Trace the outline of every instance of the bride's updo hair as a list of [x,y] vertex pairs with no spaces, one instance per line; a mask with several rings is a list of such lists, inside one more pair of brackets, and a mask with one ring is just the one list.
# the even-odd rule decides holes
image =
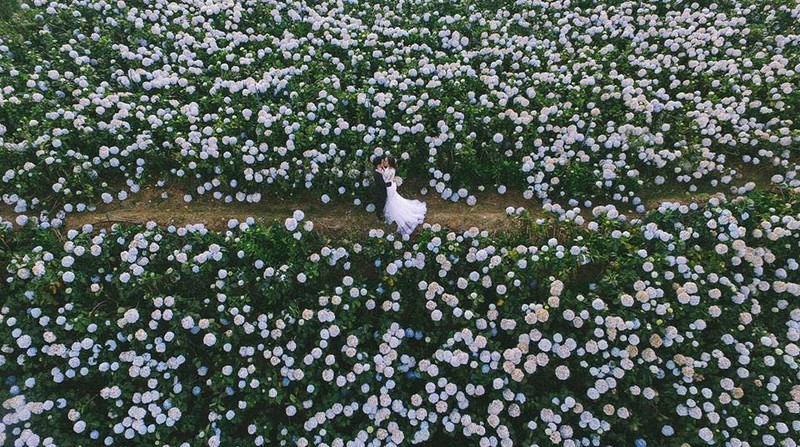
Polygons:
[[386,157],[386,158],[388,162],[389,166],[396,169],[397,167],[396,161],[395,158],[390,155]]

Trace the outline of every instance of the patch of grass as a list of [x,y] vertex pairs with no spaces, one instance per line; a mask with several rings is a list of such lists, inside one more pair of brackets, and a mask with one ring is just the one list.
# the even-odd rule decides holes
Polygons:
[[771,177],[775,174],[781,173],[781,170],[768,164],[758,166],[750,164],[731,164],[732,168],[736,169],[736,174],[730,184],[719,184],[715,186],[711,186],[708,181],[696,182],[697,190],[693,192],[688,191],[688,184],[669,181],[662,185],[643,188],[640,195],[647,209],[658,207],[662,201],[697,202],[702,202],[719,193],[729,195],[732,186],[741,186],[748,182],[754,182],[758,188],[767,189],[771,187]]
[[19,0],[0,0],[0,21],[9,21],[12,17],[15,12],[19,9]]

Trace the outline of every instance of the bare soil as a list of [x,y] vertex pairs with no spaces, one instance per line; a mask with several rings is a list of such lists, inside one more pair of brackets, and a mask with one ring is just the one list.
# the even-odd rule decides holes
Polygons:
[[[294,210],[300,209],[304,211],[306,219],[314,222],[315,229],[332,236],[345,236],[361,233],[373,228],[383,228],[389,232],[392,228],[379,220],[375,213],[368,213],[363,206],[357,206],[342,199],[333,198],[328,204],[322,203],[319,196],[308,194],[291,198],[271,197],[263,198],[260,203],[226,202],[208,196],[196,197],[188,204],[183,199],[185,191],[177,187],[161,188],[153,186],[142,187],[138,193],[129,195],[127,200],[98,205],[95,211],[69,213],[65,220],[64,228],[79,228],[85,224],[91,224],[96,228],[108,228],[115,223],[143,224],[151,220],[160,225],[183,225],[191,223],[202,223],[210,229],[219,230],[227,228],[228,221],[233,218],[243,221],[250,216],[258,223],[269,223],[275,220],[281,221],[290,216]],[[426,222],[435,223],[456,230],[467,230],[471,227],[486,229],[493,233],[510,229],[519,224],[506,215],[505,209],[509,206],[529,208],[536,203],[525,200],[520,191],[512,191],[503,195],[488,192],[478,195],[477,205],[470,207],[462,200],[456,203],[444,200],[433,191],[422,196],[419,185],[403,185],[402,192],[405,197],[425,201],[428,207]],[[14,213],[11,207],[3,204],[0,208],[0,215],[13,220]],[[167,193],[167,199],[161,197],[163,192]]]
[[[356,207],[351,201],[334,197],[327,205],[321,201],[318,195],[302,194],[296,197],[263,196],[260,203],[225,202],[209,196],[196,197],[188,204],[183,199],[185,189],[178,185],[159,187],[152,185],[142,188],[138,193],[129,195],[127,200],[98,205],[96,211],[68,213],[64,228],[78,228],[85,224],[107,228],[117,222],[143,224],[151,220],[160,225],[183,225],[191,223],[203,223],[210,229],[219,230],[227,228],[228,221],[233,218],[243,221],[252,216],[256,222],[264,224],[289,217],[295,209],[303,209],[307,219],[313,221],[316,229],[327,235],[341,237],[362,234],[372,228],[383,228],[390,232],[392,228],[378,219],[375,213],[368,213],[363,206]],[[444,200],[430,188],[426,196],[419,193],[425,183],[417,181],[409,181],[400,188],[404,196],[425,201],[428,206],[427,222],[460,231],[476,227],[494,234],[519,228],[519,222],[508,217],[505,211],[507,207],[524,207],[536,217],[542,214],[540,200],[525,200],[520,190],[510,190],[501,195],[489,188],[484,192],[474,192],[478,200],[476,206],[469,206],[462,200],[456,203]],[[731,186],[705,187],[691,194],[682,184],[669,184],[645,189],[641,195],[647,210],[656,207],[663,201],[676,201],[684,203],[703,201],[720,192],[728,193]],[[746,166],[741,168],[734,184],[740,185],[752,180],[760,187],[768,187],[773,170]],[[12,207],[0,203],[0,216],[13,221],[16,216]],[[633,207],[616,205],[620,210],[630,215],[635,214]],[[163,192],[167,192],[167,198],[161,198]]]

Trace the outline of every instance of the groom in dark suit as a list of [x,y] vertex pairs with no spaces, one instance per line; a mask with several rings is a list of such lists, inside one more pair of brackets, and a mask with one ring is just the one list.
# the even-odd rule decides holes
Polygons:
[[387,192],[386,188],[390,186],[390,183],[386,183],[383,179],[382,173],[378,171],[379,166],[383,163],[384,157],[375,156],[372,160],[374,169],[373,176],[373,182],[375,190],[376,214],[382,222],[384,219],[384,207],[386,203],[387,196]]

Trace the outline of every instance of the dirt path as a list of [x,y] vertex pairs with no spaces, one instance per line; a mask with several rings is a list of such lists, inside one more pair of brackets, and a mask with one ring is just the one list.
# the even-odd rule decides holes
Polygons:
[[[160,225],[202,223],[211,229],[225,229],[229,220],[233,218],[243,221],[248,217],[253,217],[257,223],[268,223],[288,217],[295,209],[302,209],[318,230],[328,235],[342,237],[363,233],[372,228],[392,228],[381,223],[374,214],[343,200],[332,199],[328,204],[322,203],[318,196],[309,194],[294,198],[266,197],[256,204],[234,202],[228,204],[208,196],[196,198],[190,203],[183,202],[183,189],[178,187],[162,188],[147,186],[124,201],[98,205],[96,211],[68,214],[64,227],[77,229],[88,222],[96,227],[108,227],[118,222],[143,224],[151,220]],[[475,226],[493,233],[511,230],[520,224],[507,216],[505,210],[507,206],[523,207],[535,215],[542,215],[540,200],[525,200],[520,190],[510,190],[502,195],[493,190],[475,194],[478,200],[476,206],[469,206],[463,201],[455,203],[441,199],[435,192],[420,195],[421,182],[402,186],[403,193],[408,197],[426,201],[428,206],[427,222],[445,226],[461,232]],[[730,187],[706,188],[690,194],[683,185],[666,185],[661,187],[645,189],[642,197],[647,210],[655,208],[664,200],[685,202],[706,200],[717,191],[727,193]],[[770,170],[749,168],[742,170],[734,183],[740,185],[752,180],[761,188],[769,186]],[[15,214],[10,206],[0,203],[0,217],[14,221]],[[630,215],[635,213],[633,208],[618,204],[620,211]],[[165,190],[169,194],[165,200],[160,197]]]
[[[242,221],[251,216],[258,223],[268,223],[277,219],[282,221],[297,209],[303,209],[307,219],[314,222],[315,228],[326,234],[343,236],[382,227],[389,230],[389,225],[383,227],[376,215],[343,200],[334,200],[324,205],[317,196],[290,198],[262,198],[262,203],[228,203],[208,197],[195,198],[190,204],[183,201],[183,192],[177,189],[169,190],[167,199],[160,198],[164,189],[147,187],[123,202],[116,201],[109,204],[100,204],[94,212],[70,213],[66,218],[65,227],[74,229],[91,222],[95,227],[110,227],[114,222],[145,223],[151,219],[160,225],[196,223],[202,223],[212,229],[225,229],[230,219],[235,218]],[[463,201],[456,203],[444,200],[430,192],[424,196],[419,193],[419,188],[406,187],[407,197],[425,201],[429,207],[425,222],[436,223],[458,230],[466,230],[474,226],[494,232],[511,228],[515,223],[506,216],[505,208],[509,206],[522,206],[532,211],[540,207],[540,202],[524,200],[520,191],[513,191],[502,195],[487,192],[478,196],[477,205],[470,207]]]

